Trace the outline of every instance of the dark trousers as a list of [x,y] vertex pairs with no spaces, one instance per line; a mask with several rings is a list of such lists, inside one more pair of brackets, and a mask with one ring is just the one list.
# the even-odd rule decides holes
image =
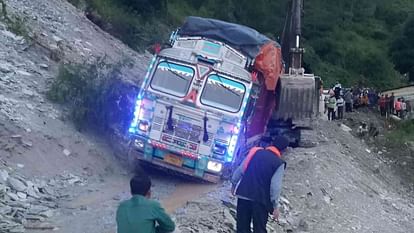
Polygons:
[[267,233],[266,227],[268,218],[268,212],[264,205],[253,201],[245,200],[239,198],[237,204],[237,233],[251,233],[251,222],[253,219],[253,233]]
[[333,108],[328,108],[328,119],[329,121],[334,120],[335,120],[335,112]]
[[352,112],[352,103],[346,103],[345,106],[345,111],[348,112]]
[[384,107],[380,107],[381,116],[386,116],[386,108]]
[[338,108],[338,112],[337,116],[338,114],[338,119],[343,119],[343,109],[344,111],[343,106],[339,106]]

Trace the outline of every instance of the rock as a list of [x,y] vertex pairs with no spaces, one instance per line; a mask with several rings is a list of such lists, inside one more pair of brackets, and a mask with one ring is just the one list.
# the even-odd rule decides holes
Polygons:
[[43,217],[48,218],[52,217],[54,215],[54,211],[49,209],[50,210],[47,210],[43,212],[42,211],[39,215]]
[[0,104],[2,103],[6,103],[5,104],[9,101],[8,100],[5,96],[1,95],[0,96]]
[[12,71],[8,65],[4,64],[1,64],[0,62],[0,72],[4,73],[8,73],[12,72]]
[[12,208],[8,206],[1,206],[0,209],[0,216],[3,215],[5,215],[11,212],[12,210]]
[[23,199],[27,199],[27,194],[22,192],[17,192],[17,195],[19,198],[25,200]]
[[6,30],[2,31],[2,33],[3,35],[12,39],[16,41],[19,39],[17,35],[9,31]]
[[48,70],[49,68],[50,67],[46,64],[39,64],[39,66],[41,69]]
[[31,104],[27,103],[26,106],[28,109],[33,110],[34,110],[34,106]]
[[16,73],[24,76],[32,76],[32,74],[22,70],[18,70],[17,72],[16,70]]
[[17,194],[11,192],[7,192],[6,194],[10,199],[15,201],[19,201],[19,198]]
[[280,199],[281,202],[287,205],[290,205],[290,202],[285,198],[281,196]]
[[15,165],[19,168],[24,168],[24,165],[22,164],[17,164]]
[[1,170],[0,168],[0,183],[6,182],[8,180],[9,176],[8,172],[5,170]]
[[71,151],[67,149],[65,149],[64,148],[63,153],[65,156],[70,156],[71,155]]
[[24,95],[33,96],[34,96],[34,92],[30,90],[26,89],[23,89],[22,92]]
[[9,183],[12,189],[13,189],[20,192],[25,192],[27,190],[27,186],[21,181],[12,177],[9,177],[8,180]]
[[371,150],[370,149],[366,149],[364,150],[368,153],[371,153]]
[[63,41],[63,39],[55,35],[53,35],[52,38],[56,43],[59,43]]
[[282,217],[280,217],[279,220],[279,225],[281,225],[283,227],[287,225],[288,225],[287,219]]
[[341,124],[340,127],[343,131],[348,132],[352,131],[353,130],[349,127],[343,124]]
[[33,145],[34,144],[30,141],[22,140],[22,142],[23,146],[28,147],[32,147]]

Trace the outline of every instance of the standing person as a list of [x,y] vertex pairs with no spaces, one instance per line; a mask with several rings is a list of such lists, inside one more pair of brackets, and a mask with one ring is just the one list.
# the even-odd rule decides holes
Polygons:
[[232,190],[234,195],[234,190],[238,198],[237,205],[237,233],[251,233],[251,221],[253,220],[253,233],[267,233],[266,227],[269,213],[272,213],[274,218],[278,221],[279,216],[278,203],[282,186],[283,175],[286,167],[286,162],[281,159],[281,152],[287,148],[289,141],[285,137],[279,136],[274,140],[274,145],[266,148],[255,147],[250,150],[248,155],[239,168],[237,168],[232,177]]
[[390,108],[390,98],[387,93],[385,96],[386,113],[386,114],[388,117],[390,112],[391,111]]
[[381,116],[386,116],[386,100],[384,95],[381,95],[379,103],[379,105]]
[[337,107],[337,117],[338,115],[337,119],[343,119],[344,105],[344,100],[340,95],[339,97],[336,101]]
[[405,101],[406,105],[406,111],[407,115],[406,116],[410,118],[411,117],[412,107],[411,102],[409,101]]
[[390,101],[389,103],[390,107],[389,112],[390,114],[394,114],[395,112],[395,97],[393,91],[390,97]]
[[329,97],[327,95],[324,97],[324,114],[326,114],[328,110],[328,108],[327,105],[328,107]]
[[362,97],[362,102],[363,106],[367,107],[369,105],[369,101],[368,94],[366,93],[364,93]]
[[401,108],[402,110],[401,106],[402,108],[401,104],[401,100],[399,97],[395,103],[394,108],[396,112],[396,115],[399,117],[401,117]]
[[337,81],[333,89],[334,91],[335,97],[338,98],[339,98],[340,94],[341,96],[342,87],[340,83],[338,82],[340,81]]
[[329,121],[334,120],[335,120],[335,116],[336,100],[335,95],[333,91],[330,92],[330,97],[329,97],[327,106],[328,108],[328,119]]
[[145,174],[138,176],[134,176],[130,181],[130,186],[132,197],[131,199],[124,201],[119,205],[116,215],[117,229],[117,233],[164,233],[173,232],[175,229],[175,224],[158,202],[154,200],[150,200],[151,192],[150,190],[151,186],[151,179]]
[[401,118],[404,119],[406,115],[407,109],[406,103],[404,99],[405,98],[401,98]]
[[353,100],[352,89],[351,90],[346,92],[344,97],[345,103],[345,111],[348,112],[352,112],[352,104]]

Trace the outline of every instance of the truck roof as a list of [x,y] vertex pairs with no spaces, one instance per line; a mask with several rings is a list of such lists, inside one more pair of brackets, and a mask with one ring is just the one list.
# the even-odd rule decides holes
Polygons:
[[[197,36],[204,37],[223,42],[238,50],[250,58],[255,58],[260,51],[261,47],[265,44],[272,41],[271,39],[249,27],[214,19],[189,16],[184,23],[178,32],[179,36]],[[279,47],[281,46],[273,41]]]

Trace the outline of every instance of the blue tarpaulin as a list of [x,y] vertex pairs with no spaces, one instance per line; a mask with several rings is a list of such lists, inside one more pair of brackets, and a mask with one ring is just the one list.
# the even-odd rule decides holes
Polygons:
[[272,40],[253,29],[246,26],[236,24],[214,19],[191,16],[186,18],[186,20],[180,29],[178,34],[182,36],[199,36],[221,41],[240,51],[251,58],[255,58],[260,51],[261,47]]

